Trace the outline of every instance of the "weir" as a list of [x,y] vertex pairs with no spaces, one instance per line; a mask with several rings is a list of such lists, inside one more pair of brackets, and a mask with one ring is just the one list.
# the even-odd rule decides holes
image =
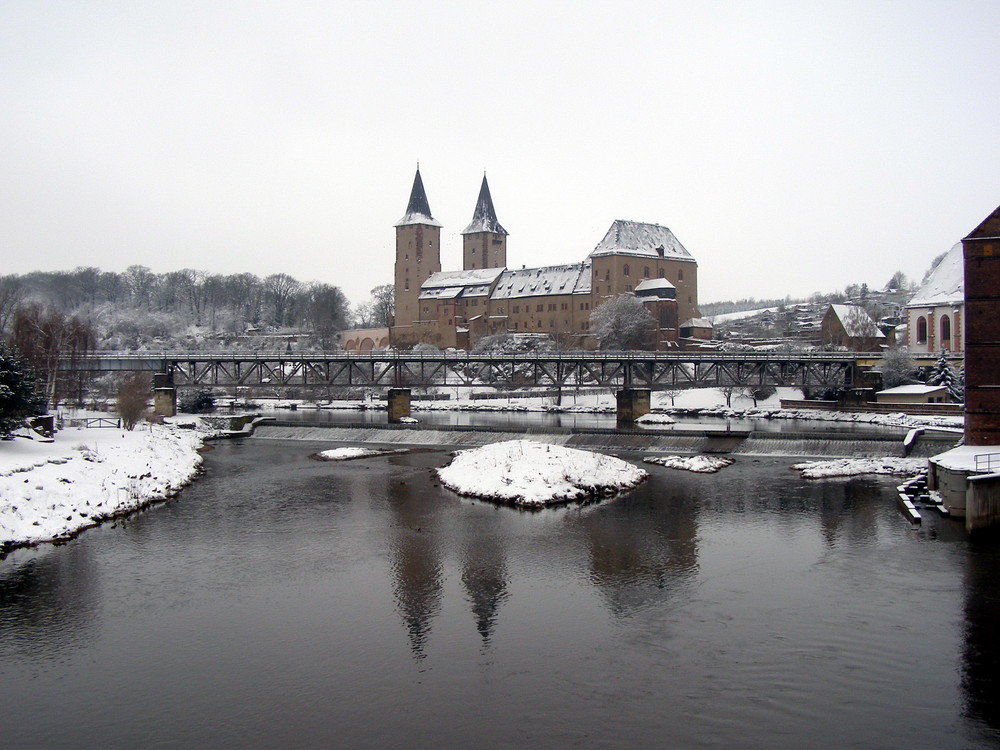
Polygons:
[[[674,430],[658,432],[646,430],[533,428],[524,430],[455,426],[376,425],[305,425],[301,423],[276,421],[258,426],[253,437],[264,439],[333,442],[449,448],[471,448],[502,441],[528,438],[532,440],[592,451],[626,451],[639,453],[724,454],[755,456],[785,456],[825,458],[875,456],[903,457],[904,453],[902,438],[882,435],[855,435],[812,433],[791,434],[739,431]],[[941,450],[939,445],[926,448],[930,451]]]

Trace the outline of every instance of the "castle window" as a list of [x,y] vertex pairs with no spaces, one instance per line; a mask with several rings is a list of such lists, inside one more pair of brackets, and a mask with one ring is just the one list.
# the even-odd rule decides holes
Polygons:
[[648,266],[644,267],[644,278],[650,278],[650,270]]
[[678,279],[679,281],[683,280],[683,270],[678,269]]
[[542,322],[540,319],[538,322],[538,326],[536,327],[541,328],[542,326]]
[[607,269],[606,272],[604,281],[609,281],[610,279],[610,269]]
[[623,276],[628,277],[630,274],[630,269],[627,263],[623,266]]
[[949,316],[943,315],[941,318],[940,328],[941,326],[941,344],[942,348],[951,348],[951,322]]
[[665,278],[665,270],[663,269],[659,269],[658,273],[658,277],[661,278]]
[[625,288],[626,291],[632,291],[632,286],[630,285],[626,285]]
[[544,311],[544,304],[538,304],[536,307],[536,312],[540,312]]
[[513,309],[513,313],[516,314],[520,312],[519,306],[514,306]]
[[916,343],[921,344],[926,344],[927,340],[927,320],[922,316],[917,318],[916,333]]

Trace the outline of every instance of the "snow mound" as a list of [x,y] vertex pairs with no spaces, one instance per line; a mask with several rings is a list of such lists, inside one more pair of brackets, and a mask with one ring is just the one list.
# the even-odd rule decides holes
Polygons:
[[677,420],[668,415],[660,413],[648,413],[635,420],[637,423],[646,424],[676,424]]
[[642,459],[646,463],[654,464],[670,468],[699,473],[714,473],[734,463],[734,459],[717,456],[697,455],[686,457],[677,456],[655,457],[646,457]]
[[511,440],[457,453],[449,465],[437,470],[437,475],[445,486],[461,494],[523,506],[533,507],[611,495],[636,486],[647,478],[648,472],[621,459],[592,452],[524,440]]
[[198,450],[203,442],[197,431],[146,424],[128,432],[118,429],[60,430],[54,443],[41,444],[34,441],[4,442],[0,448],[0,550],[70,538],[83,529],[172,496],[192,480],[199,470],[202,460]]
[[377,449],[358,447],[344,447],[340,448],[332,449],[321,451],[313,456],[319,460],[330,461],[341,461],[380,456],[397,453],[403,453],[408,452],[404,449],[399,450],[385,449]]
[[856,476],[868,474],[895,475],[916,475],[926,470],[927,458],[910,458],[884,457],[882,458],[849,458],[821,461],[806,462],[793,465],[793,469],[799,471],[802,477],[807,479]]

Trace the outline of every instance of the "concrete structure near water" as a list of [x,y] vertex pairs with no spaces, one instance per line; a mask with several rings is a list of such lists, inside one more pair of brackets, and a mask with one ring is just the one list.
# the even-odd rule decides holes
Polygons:
[[955,515],[964,516],[967,530],[971,533],[1000,526],[1000,314],[1000,206],[962,241],[964,263],[965,329],[965,445],[930,458],[928,486],[940,493],[944,502]]

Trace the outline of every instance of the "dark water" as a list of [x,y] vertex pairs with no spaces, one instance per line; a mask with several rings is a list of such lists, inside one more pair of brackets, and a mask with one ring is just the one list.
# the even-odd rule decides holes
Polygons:
[[0,725],[5,746],[24,748],[546,747],[953,748],[1000,746],[1000,611],[996,548],[970,545],[950,521],[913,529],[897,514],[889,478],[802,482],[781,459],[744,459],[719,474],[701,476],[649,466],[653,479],[630,494],[595,505],[530,513],[462,499],[435,485],[428,471],[447,457],[433,452],[341,463],[309,461],[308,454],[330,445],[255,439],[221,445],[208,456],[206,475],[177,498],[120,524],[93,530],[62,547],[21,551],[0,562]]

